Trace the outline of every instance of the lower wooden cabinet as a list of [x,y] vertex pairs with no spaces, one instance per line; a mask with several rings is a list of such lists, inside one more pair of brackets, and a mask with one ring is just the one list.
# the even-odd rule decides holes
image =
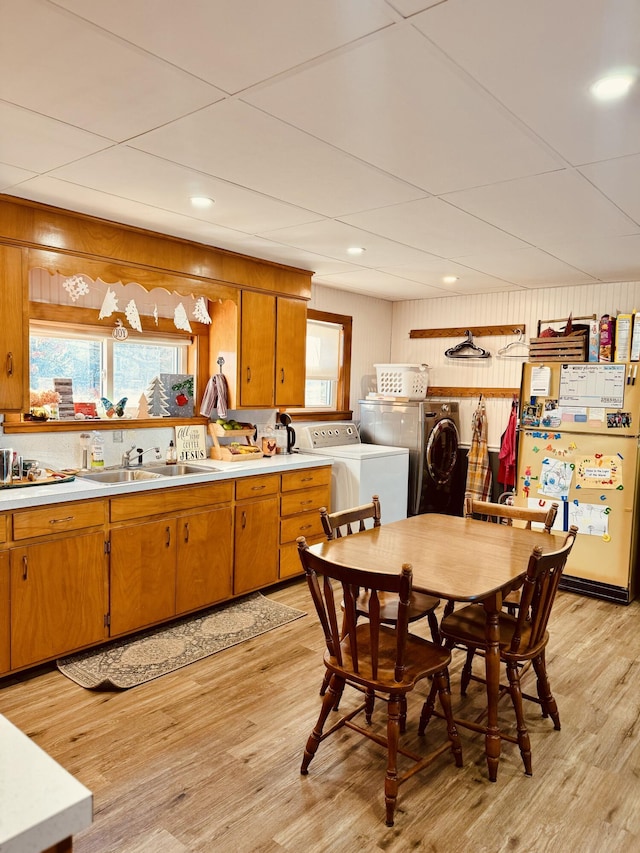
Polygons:
[[277,494],[244,503],[235,507],[234,595],[255,590],[274,583],[278,580],[278,542],[279,520],[279,499]]
[[168,619],[175,614],[176,560],[176,518],[169,518],[112,529],[111,533],[110,604],[110,636],[116,636]]
[[0,676],[10,670],[10,588],[9,565],[9,552],[0,552]]
[[233,546],[232,525],[233,518],[231,506],[197,513],[178,519],[177,538],[176,613],[180,614],[198,609],[224,600],[232,596]]
[[55,537],[49,541],[13,548],[10,552],[11,669],[16,669],[40,662],[95,643],[106,638],[105,619],[106,610],[105,589],[106,560],[104,550],[104,536],[102,532],[70,537]]

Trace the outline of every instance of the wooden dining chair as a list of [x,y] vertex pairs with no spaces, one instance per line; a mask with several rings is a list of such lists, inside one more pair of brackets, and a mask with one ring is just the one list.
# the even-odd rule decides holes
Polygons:
[[[523,697],[542,706],[542,717],[551,717],[556,730],[560,730],[560,719],[556,701],[552,695],[546,668],[545,652],[549,637],[547,627],[561,576],[574,543],[578,528],[572,525],[562,547],[555,551],[543,554],[541,546],[535,546],[528,562],[524,583],[520,591],[520,605],[515,616],[503,611],[499,614],[499,645],[501,662],[505,663],[508,684],[501,688],[510,695],[516,717],[517,737],[500,731],[501,738],[519,745],[526,775],[532,774],[530,741],[523,712]],[[471,666],[476,649],[486,653],[485,613],[483,608],[471,603],[442,619],[441,630],[445,647],[450,650],[455,646],[469,649],[462,682],[463,696],[470,680],[486,683],[483,677],[472,675]],[[537,696],[523,693],[521,687],[522,665],[531,662],[537,678]],[[424,705],[419,726],[419,733],[423,733],[431,715],[440,713],[434,710],[435,693],[433,687]],[[487,731],[479,723],[455,719],[458,725],[477,731]]]
[[[387,827],[393,825],[399,786],[450,748],[458,767],[462,764],[461,743],[453,720],[448,682],[448,667],[451,657],[449,650],[428,640],[411,634],[408,629],[412,580],[412,566],[404,564],[400,572],[378,573],[334,563],[311,552],[303,536],[297,539],[301,562],[306,574],[309,588],[325,637],[324,665],[330,674],[329,688],[323,698],[319,717],[307,741],[300,773],[305,776],[320,743],[343,726],[355,731],[387,748],[387,766],[384,785]],[[402,716],[406,714],[406,698],[418,682],[429,677],[433,677],[434,695],[438,694],[443,716],[446,720],[448,738],[424,756],[400,746],[400,736],[403,730]],[[365,701],[343,716],[325,732],[324,726],[331,711],[347,684],[365,692]],[[368,724],[361,725],[354,721],[362,711],[370,716],[369,697],[374,692],[385,695],[387,711],[386,737]],[[382,595],[394,595],[398,600],[396,619],[391,626],[381,620]],[[368,620],[358,619],[357,598],[361,588],[369,589]],[[408,769],[399,772],[398,755],[413,760]],[[339,616],[336,594],[341,588],[343,605],[343,621]]]
[[[373,495],[371,503],[348,509],[331,513],[323,506],[320,511],[322,525],[328,540],[364,531],[367,527],[367,522],[371,521],[371,527],[376,528],[381,525],[381,507],[378,495]],[[438,621],[435,612],[440,603],[440,598],[412,591],[409,612],[409,621],[413,622],[426,616],[433,641],[439,645],[440,641]],[[382,596],[381,622],[392,625],[397,620],[398,601],[397,596]],[[368,589],[363,589],[358,596],[356,606],[358,614],[367,617],[369,605]]]

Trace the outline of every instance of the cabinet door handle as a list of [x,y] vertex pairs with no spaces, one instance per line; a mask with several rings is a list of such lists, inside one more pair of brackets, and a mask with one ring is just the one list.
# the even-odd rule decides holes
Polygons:
[[260,485],[258,486],[254,486],[252,487],[252,491],[259,491],[263,490],[266,486],[264,485]]
[[170,527],[167,526],[166,529],[166,543],[165,543],[167,548],[170,547],[171,539],[171,532]]
[[186,522],[184,526],[184,534],[185,532],[184,538],[184,542],[187,543],[189,542],[189,522]]
[[12,376],[14,371],[13,356],[13,352],[8,352],[6,358],[6,371],[8,376]]
[[244,529],[246,528],[246,523],[247,519],[245,510],[244,512],[243,510],[241,517],[241,528]]
[[285,372],[284,368],[281,368],[281,384],[284,384],[285,380]]
[[308,525],[303,525],[298,529],[302,531],[310,529],[314,526],[310,524],[306,524]]
[[251,380],[251,369],[249,365],[247,368],[247,382],[248,384]]
[[75,516],[70,516],[59,518],[49,520],[49,524],[53,525],[68,522],[73,520]]
[[300,501],[300,506],[303,506],[308,505],[313,503],[314,502],[310,499],[305,501]]
[[313,477],[309,476],[301,479],[301,482],[309,482],[313,480]]
[[22,558],[23,570],[22,574],[22,578],[25,582],[26,581],[28,576],[28,559],[26,555],[25,554]]

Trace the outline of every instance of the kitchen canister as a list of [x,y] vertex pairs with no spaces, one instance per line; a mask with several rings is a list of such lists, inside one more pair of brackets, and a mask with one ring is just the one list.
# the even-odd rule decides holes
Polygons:
[[10,448],[0,448],[0,485],[7,485],[12,483],[12,475],[14,451]]

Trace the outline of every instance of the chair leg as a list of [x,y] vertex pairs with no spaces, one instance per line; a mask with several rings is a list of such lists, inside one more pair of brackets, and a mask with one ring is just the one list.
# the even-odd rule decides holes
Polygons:
[[461,695],[466,696],[467,688],[471,679],[472,671],[472,665],[476,650],[475,647],[469,647],[467,651],[466,660],[461,675]]
[[433,713],[435,706],[435,698],[438,688],[434,677],[432,682],[429,694],[423,705],[419,722],[418,731],[418,736],[423,736],[426,728]]
[[446,671],[442,671],[433,675],[433,681],[432,692],[434,687],[437,691],[447,724],[447,731],[455,761],[456,766],[461,767],[463,762],[462,757],[462,748],[460,739],[453,716],[451,702],[451,697],[449,685],[449,681]]
[[432,610],[427,613],[427,617],[433,642],[437,645],[441,645],[442,642],[439,629],[438,621],[434,611]]
[[402,734],[406,733],[407,709],[407,702],[406,695],[402,695],[400,702],[400,714],[399,718],[400,732]]
[[366,692],[365,697],[365,717],[367,724],[371,725],[372,721],[372,716],[374,707],[375,699],[375,694],[374,690],[369,688]]
[[314,756],[321,741],[323,729],[328,716],[342,692],[346,681],[334,674],[330,682],[328,690],[323,699],[319,717],[315,726],[307,741],[300,772],[303,776],[308,774],[308,767]]
[[326,670],[323,679],[319,694],[321,696],[325,695],[328,688],[332,673],[328,670]]
[[557,704],[551,692],[550,686],[546,670],[545,654],[543,650],[541,655],[532,661],[537,678],[537,690],[543,711],[543,716],[551,716],[555,730],[560,730],[561,726]]
[[443,614],[443,618],[450,615],[453,612],[455,604],[453,600],[447,600],[447,601],[444,608]]
[[508,663],[507,668],[510,694],[515,713],[517,726],[517,737],[526,775],[532,776],[531,752],[530,741],[524,717],[522,697],[519,675],[519,669],[517,664],[513,663]]
[[400,696],[392,694],[389,698],[388,703],[387,737],[388,757],[387,769],[385,777],[386,826],[390,827],[394,825],[394,815],[399,787],[397,769],[397,761],[400,727],[399,723],[402,700]]

